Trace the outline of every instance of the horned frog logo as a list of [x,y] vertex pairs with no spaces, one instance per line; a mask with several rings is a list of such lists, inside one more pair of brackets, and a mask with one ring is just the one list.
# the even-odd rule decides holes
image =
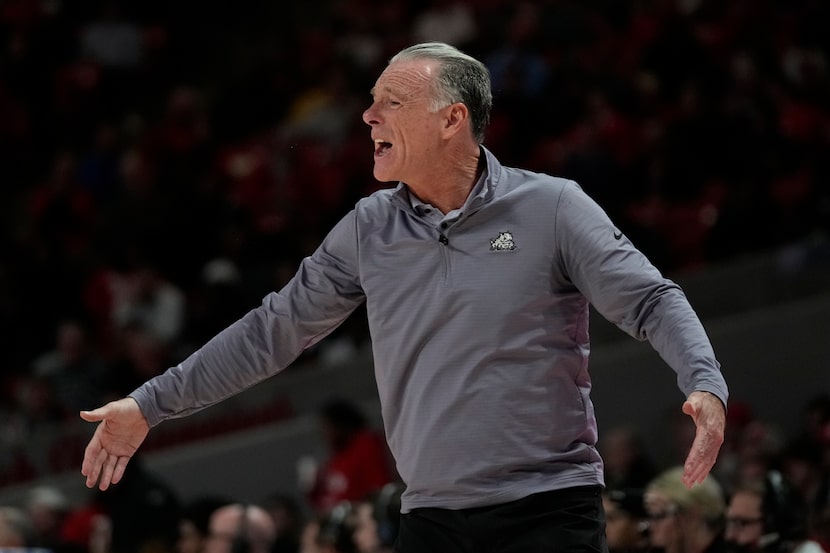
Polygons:
[[511,232],[507,231],[504,231],[499,234],[497,238],[490,240],[490,251],[511,251],[517,249]]

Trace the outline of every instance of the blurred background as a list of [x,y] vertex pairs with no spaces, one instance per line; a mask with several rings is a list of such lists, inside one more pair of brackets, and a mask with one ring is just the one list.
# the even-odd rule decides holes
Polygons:
[[[547,0],[531,2],[508,0],[356,0],[215,2],[0,0],[0,383],[0,503],[20,504],[36,486],[49,484],[75,506],[91,501],[78,470],[91,427],[78,421],[77,412],[122,396],[187,355],[290,278],[299,262],[358,198],[384,186],[372,180],[372,143],[360,116],[370,101],[369,90],[391,55],[414,41],[448,41],[484,61],[492,72],[495,106],[485,144],[505,163],[574,179],[605,208],[618,225],[665,273],[682,285],[707,326],[732,391],[728,439],[719,469],[726,479],[746,458],[778,458],[798,438],[810,435],[809,450],[825,474],[830,466],[830,136],[830,3],[818,0]],[[359,311],[326,341],[303,355],[285,374],[210,409],[155,429],[143,450],[143,462],[182,501],[211,492],[252,501],[272,492],[300,495],[303,470],[328,454],[316,420],[320,407],[334,395],[353,401],[380,430],[370,343]],[[650,349],[593,316],[595,398],[604,454],[615,456],[610,437],[631,434],[656,466],[680,461],[690,440],[673,374]]]

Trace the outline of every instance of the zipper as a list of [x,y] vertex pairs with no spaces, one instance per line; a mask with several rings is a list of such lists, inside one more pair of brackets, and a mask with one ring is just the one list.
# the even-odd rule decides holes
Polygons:
[[450,271],[450,261],[449,240],[445,233],[441,230],[439,230],[438,241],[444,268],[443,282],[449,281]]

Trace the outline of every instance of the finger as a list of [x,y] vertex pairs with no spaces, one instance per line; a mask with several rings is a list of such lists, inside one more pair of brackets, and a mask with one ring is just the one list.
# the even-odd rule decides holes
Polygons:
[[695,458],[692,453],[687,460],[684,466],[683,481],[687,488],[690,488],[697,484],[701,483],[705,478],[706,472],[703,467],[704,467],[700,460]]
[[707,474],[705,462],[699,458],[699,454],[696,452],[692,452],[684,465],[684,475],[683,479],[685,484],[689,487],[702,482]]
[[102,492],[106,490],[112,482],[113,475],[118,459],[118,457],[114,455],[108,455],[105,463],[103,469],[99,483],[99,488]]
[[125,456],[120,456],[117,460],[113,474],[112,479],[112,484],[116,484],[120,481],[124,474],[128,463],[131,457]]
[[687,415],[694,419],[698,413],[698,411],[693,403],[689,401],[685,401],[682,406],[682,412]]
[[80,411],[79,416],[84,420],[88,422],[97,422],[103,420],[105,417],[105,411],[103,407],[89,411]]
[[100,451],[99,441],[94,436],[85,449],[81,470],[81,474],[85,476],[90,476],[94,469],[96,459]]
[[692,488],[694,485],[703,483],[708,475],[711,468],[708,464],[701,464],[699,463],[690,465],[687,469],[684,469],[684,474],[683,481],[687,488]]
[[101,468],[106,461],[107,453],[103,448],[100,448],[95,456],[91,458],[87,476],[86,484],[88,488],[94,488],[98,480],[101,472]]
[[686,461],[684,465],[684,482],[689,488],[695,484],[702,483],[708,475],[714,465],[716,457],[715,450],[712,449],[710,436],[703,434],[696,437]]

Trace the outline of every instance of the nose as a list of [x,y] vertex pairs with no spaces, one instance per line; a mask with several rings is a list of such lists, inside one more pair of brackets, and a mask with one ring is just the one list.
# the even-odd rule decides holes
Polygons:
[[363,112],[362,117],[363,120],[366,124],[371,126],[379,123],[375,108],[375,104],[373,103]]

